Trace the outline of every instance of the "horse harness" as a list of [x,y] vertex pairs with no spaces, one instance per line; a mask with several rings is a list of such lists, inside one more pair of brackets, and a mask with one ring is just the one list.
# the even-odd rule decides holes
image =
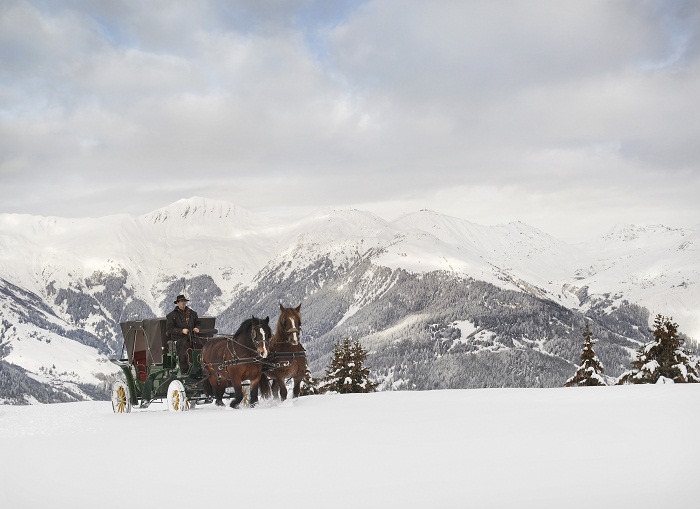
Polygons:
[[[264,370],[273,370],[281,367],[285,367],[290,365],[289,361],[279,363],[271,362],[265,359],[258,353],[257,349],[253,349],[232,338],[234,336],[221,336],[227,339],[226,347],[233,358],[219,362],[202,363],[205,368],[216,367],[216,372],[217,380],[222,379],[222,372],[228,367],[249,364],[262,364]],[[233,342],[234,343],[257,354],[255,356],[247,357],[239,357],[232,346]],[[256,340],[257,336],[257,331],[253,329],[254,335],[252,339],[256,346],[264,340]],[[301,353],[305,356],[305,352]]]
[[286,335],[286,340],[284,341],[280,341],[280,343],[290,343],[291,345],[291,340],[289,339],[292,333],[297,333],[300,339],[301,333],[301,324],[297,327],[294,326],[284,331]]
[[[222,379],[221,373],[228,367],[249,364],[262,364],[264,372],[268,372],[291,365],[291,360],[283,360],[280,362],[275,362],[276,359],[287,359],[306,358],[306,353],[302,346],[302,351],[294,352],[278,352],[270,351],[268,358],[264,358],[258,353],[257,349],[253,349],[235,340],[233,336],[224,336],[227,340],[226,347],[231,355],[231,359],[219,362],[203,363],[204,368],[216,367],[217,382]],[[255,352],[255,356],[247,357],[239,357],[231,346],[234,343],[252,352]],[[295,332],[300,334],[301,326],[285,330],[286,340],[278,342],[291,344],[290,335]],[[252,332],[253,334],[252,339],[256,347],[265,339],[257,340],[258,334],[257,328],[253,327]]]
[[[272,351],[273,344],[271,344],[271,350],[268,359],[272,359],[266,363],[270,365],[264,367],[264,371],[269,372],[281,367],[288,367],[291,363],[291,361],[285,361],[277,364],[271,361],[278,358],[283,359],[288,359],[305,358],[307,355],[302,345],[301,351],[291,352],[280,352]],[[297,327],[292,327],[286,330],[284,330],[286,338],[282,341],[278,341],[274,344],[292,344],[290,338],[292,333],[301,334],[301,324]]]

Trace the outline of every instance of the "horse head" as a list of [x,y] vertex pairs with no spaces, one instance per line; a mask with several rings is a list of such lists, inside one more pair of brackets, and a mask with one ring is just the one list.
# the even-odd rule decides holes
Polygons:
[[295,308],[284,308],[281,303],[279,305],[281,314],[278,320],[276,332],[277,336],[281,338],[281,342],[287,342],[295,346],[300,343],[301,331],[302,324],[300,312],[301,304]]
[[251,323],[251,338],[259,354],[262,358],[266,358],[269,353],[269,344],[272,334],[269,324],[269,316],[262,320],[253,316]]

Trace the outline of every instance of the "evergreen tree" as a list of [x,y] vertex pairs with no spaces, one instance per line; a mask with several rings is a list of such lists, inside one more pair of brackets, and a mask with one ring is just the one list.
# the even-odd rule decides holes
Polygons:
[[355,340],[351,349],[351,365],[350,376],[353,381],[352,392],[359,392],[363,393],[374,392],[378,384],[372,381],[370,375],[370,370],[365,365],[368,353],[361,345],[359,341]]
[[582,351],[580,359],[581,363],[574,375],[566,381],[565,387],[580,386],[605,386],[606,384],[602,376],[603,370],[603,366],[593,350],[593,345],[598,341],[593,339],[588,323],[586,322],[583,334],[584,340]]
[[319,381],[312,376],[310,371],[307,366],[306,371],[301,383],[300,388],[300,396],[316,395],[320,393],[318,385]]
[[678,383],[695,383],[700,382],[700,366],[698,360],[692,357],[683,346],[684,340],[678,335],[678,325],[672,322],[672,318],[668,318],[658,314],[655,319],[653,335],[654,339],[640,348],[637,353],[636,359],[632,362],[632,369],[622,374],[618,379],[618,384],[641,383],[655,383],[668,380]]
[[367,354],[357,339],[353,342],[345,338],[342,342],[337,342],[334,346],[333,356],[329,365],[326,369],[326,375],[321,384],[322,392],[355,393],[364,393],[373,392],[378,385],[370,379],[370,370],[364,366]]

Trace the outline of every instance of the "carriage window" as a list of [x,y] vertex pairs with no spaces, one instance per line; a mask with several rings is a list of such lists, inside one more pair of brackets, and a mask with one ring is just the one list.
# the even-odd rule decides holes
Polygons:
[[134,351],[145,351],[147,348],[145,332],[140,329],[135,330],[134,345]]

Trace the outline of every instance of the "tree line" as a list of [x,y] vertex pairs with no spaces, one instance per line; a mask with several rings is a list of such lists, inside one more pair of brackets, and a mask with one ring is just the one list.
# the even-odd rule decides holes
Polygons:
[[[631,367],[616,379],[616,385],[670,383],[700,383],[700,359],[689,352],[678,330],[678,325],[671,318],[659,314],[655,317],[651,340],[641,345],[637,351]],[[597,341],[593,337],[587,322],[583,334],[584,340],[579,364],[573,376],[566,381],[565,386],[603,386],[608,385],[603,377],[604,367],[594,351],[594,346]]]

